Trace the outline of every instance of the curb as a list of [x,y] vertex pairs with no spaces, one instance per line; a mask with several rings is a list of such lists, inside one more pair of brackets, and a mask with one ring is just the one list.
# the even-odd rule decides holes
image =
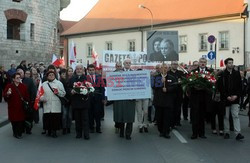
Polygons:
[[1,122],[0,123],[0,128],[8,124],[9,124],[9,120],[7,119]]

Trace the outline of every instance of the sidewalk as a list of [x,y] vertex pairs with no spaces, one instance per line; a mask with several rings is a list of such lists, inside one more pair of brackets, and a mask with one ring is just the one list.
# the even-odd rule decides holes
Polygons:
[[9,122],[8,120],[8,116],[7,103],[3,100],[0,104],[0,127],[4,126],[5,125]]

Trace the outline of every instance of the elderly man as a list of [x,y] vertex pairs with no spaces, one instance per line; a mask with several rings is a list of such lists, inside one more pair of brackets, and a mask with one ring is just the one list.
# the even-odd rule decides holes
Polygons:
[[71,105],[74,115],[75,120],[76,136],[77,139],[82,138],[82,133],[84,133],[84,139],[88,140],[89,138],[90,140],[89,133],[89,125],[88,110],[90,107],[90,100],[88,99],[84,99],[82,94],[77,94],[75,90],[73,88],[74,83],[77,82],[83,82],[87,80],[86,76],[84,74],[84,70],[82,65],[77,65],[75,70],[76,74],[70,79],[69,86],[69,91],[71,95]]
[[[191,139],[197,139],[199,135],[199,137],[204,139],[208,138],[205,135],[205,122],[204,122],[206,114],[207,113],[209,108],[209,104],[211,101],[211,99],[212,95],[206,90],[195,88],[193,88],[189,91],[191,92],[190,99],[191,112],[192,122],[192,129],[193,133],[191,137]],[[200,58],[199,60],[199,64],[198,68],[193,70],[195,73],[196,71],[200,73],[210,72],[211,73],[213,71],[206,67],[207,63],[207,59],[205,58]]]
[[158,75],[154,77],[153,85],[154,93],[154,105],[156,109],[156,115],[158,131],[160,132],[160,136],[169,139],[170,137],[171,117],[173,117],[173,110],[177,93],[177,84],[178,80],[173,76],[168,74],[168,69],[169,69],[168,65],[164,64],[163,64],[161,68],[161,74]]
[[174,61],[179,60],[179,56],[178,55],[175,51],[174,49],[174,45],[172,41],[171,40],[163,39],[160,44],[160,50],[161,54],[155,56],[155,61]]
[[[124,131],[125,125],[126,123],[125,135],[127,140],[130,140],[131,138],[132,131],[133,127],[133,123],[135,119],[135,101],[133,100],[121,100],[117,101],[114,101],[114,106],[113,104],[114,110],[114,122],[115,122],[119,123],[120,131],[120,137],[124,137]],[[130,59],[126,59],[123,64],[124,66],[123,70],[121,71],[132,71],[131,66],[131,61]]]

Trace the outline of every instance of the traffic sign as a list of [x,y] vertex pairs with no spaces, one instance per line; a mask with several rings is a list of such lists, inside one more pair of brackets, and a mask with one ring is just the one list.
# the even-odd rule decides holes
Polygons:
[[202,55],[202,58],[207,58],[207,55]]
[[207,57],[210,61],[211,60],[215,59],[216,55],[215,57],[215,52],[214,51],[210,51],[207,55]]
[[215,42],[215,36],[211,35],[208,37],[208,42],[211,43],[211,44]]

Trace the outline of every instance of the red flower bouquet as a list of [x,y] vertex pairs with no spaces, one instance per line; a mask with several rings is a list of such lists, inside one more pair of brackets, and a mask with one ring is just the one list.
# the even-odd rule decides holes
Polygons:
[[211,72],[206,71],[203,73],[196,71],[195,72],[191,72],[185,76],[187,77],[185,78],[183,78],[181,82],[184,91],[185,91],[191,88],[193,88],[197,90],[204,90],[213,91],[215,88],[216,79],[214,75],[214,73],[209,73]]
[[74,82],[73,87],[74,90],[77,94],[86,95],[95,91],[95,90],[91,83],[86,81],[84,82]]

